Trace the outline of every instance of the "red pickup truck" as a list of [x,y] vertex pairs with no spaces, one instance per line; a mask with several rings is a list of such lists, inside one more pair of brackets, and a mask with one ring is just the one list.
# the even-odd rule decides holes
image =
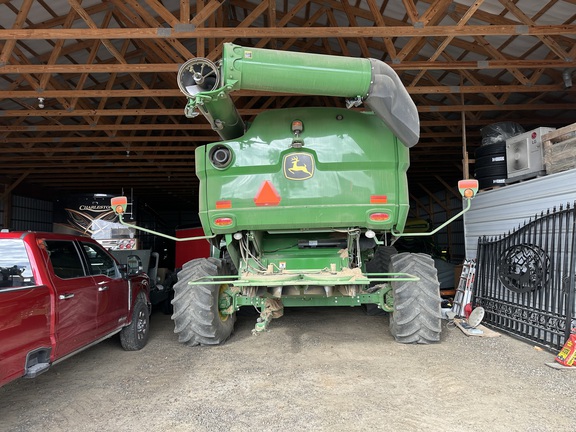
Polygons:
[[122,347],[127,350],[139,350],[147,344],[149,325],[149,277],[141,272],[141,262],[137,256],[128,257],[127,263],[121,265],[97,242],[87,237],[50,233],[26,232],[4,232],[0,233],[0,386],[20,377],[32,378],[48,369],[52,365],[119,332]]

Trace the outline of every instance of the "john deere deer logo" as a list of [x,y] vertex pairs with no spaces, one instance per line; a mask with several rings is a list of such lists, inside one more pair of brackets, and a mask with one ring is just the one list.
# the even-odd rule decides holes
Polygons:
[[307,153],[292,153],[284,156],[283,165],[285,178],[292,180],[305,180],[311,178],[314,173],[314,161],[311,155]]

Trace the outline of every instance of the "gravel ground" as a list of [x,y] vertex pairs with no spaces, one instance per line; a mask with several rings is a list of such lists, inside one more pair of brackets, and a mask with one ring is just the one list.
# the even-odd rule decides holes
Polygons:
[[504,335],[494,338],[467,337],[458,328],[444,328],[442,343],[425,346],[402,345],[394,342],[389,333],[387,317],[366,316],[360,308],[286,309],[285,317],[273,321],[269,332],[254,336],[250,335],[256,317],[239,316],[234,335],[225,345],[214,347],[188,347],[178,344],[170,318],[157,312],[152,315],[150,343],[141,352],[123,352],[117,338],[107,340],[55,366],[34,380],[19,380],[0,388],[0,431],[129,431],[142,430],[165,431],[354,431],[359,430],[424,431],[555,431],[574,430],[574,393],[576,389],[576,372],[572,370],[554,370],[544,364],[554,360],[554,355]]

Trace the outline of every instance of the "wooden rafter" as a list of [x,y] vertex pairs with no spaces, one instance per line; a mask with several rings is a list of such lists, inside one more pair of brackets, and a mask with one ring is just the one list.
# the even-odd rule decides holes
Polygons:
[[[528,129],[540,126],[562,126],[576,121],[576,88],[564,88],[562,72],[576,70],[576,16],[573,0],[547,0],[527,12],[521,2],[510,0],[405,0],[399,1],[311,0],[287,1],[222,0],[109,0],[86,7],[81,0],[54,3],[36,0],[1,0],[0,29],[0,153],[4,167],[0,179],[4,190],[37,185],[70,192],[101,189],[103,177],[109,186],[143,188],[162,196],[169,190],[189,203],[197,187],[193,167],[195,147],[218,139],[204,118],[186,119],[183,115],[184,101],[175,79],[180,64],[196,55],[218,61],[225,41],[256,47],[381,59],[396,70],[419,107],[422,131],[420,143],[411,150],[412,159],[409,173],[414,184],[447,186],[462,170],[462,139],[465,135],[470,154],[481,142],[481,127],[500,120],[516,121]],[[262,110],[307,105],[344,105],[335,98],[240,90],[232,95],[242,116],[250,122]],[[38,97],[43,98],[44,108],[38,106]]]

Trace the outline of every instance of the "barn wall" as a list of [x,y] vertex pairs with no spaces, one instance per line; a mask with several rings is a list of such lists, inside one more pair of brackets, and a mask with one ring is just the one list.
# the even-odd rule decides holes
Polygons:
[[541,177],[487,191],[481,191],[472,201],[471,209],[464,217],[464,229],[466,252],[466,259],[476,259],[478,236],[491,236],[503,234],[518,227],[531,218],[540,213],[568,203],[572,206],[576,199],[576,168],[568,171]]

